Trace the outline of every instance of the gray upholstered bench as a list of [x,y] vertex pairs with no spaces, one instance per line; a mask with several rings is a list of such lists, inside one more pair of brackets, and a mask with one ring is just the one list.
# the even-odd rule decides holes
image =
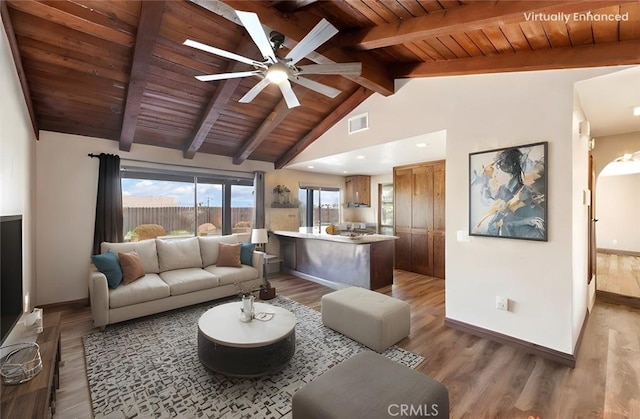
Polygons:
[[402,365],[373,352],[369,351],[356,355],[331,369],[303,387],[294,394],[292,401],[292,419],[375,419],[401,417],[406,418],[449,418],[449,399],[447,387],[424,374]]
[[359,287],[349,287],[324,295],[321,300],[321,308],[322,320],[324,325],[345,335],[357,341],[378,352],[383,352],[389,347],[410,334],[410,304],[395,298]]

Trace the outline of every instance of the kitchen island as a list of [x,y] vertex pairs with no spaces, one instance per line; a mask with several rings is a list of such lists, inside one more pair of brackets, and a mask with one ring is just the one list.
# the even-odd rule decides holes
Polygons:
[[354,236],[356,237],[287,231],[273,231],[280,241],[280,252],[284,269],[295,276],[319,282],[334,288],[345,286],[357,286],[374,290],[393,283],[393,264],[394,242],[398,237],[374,234]]

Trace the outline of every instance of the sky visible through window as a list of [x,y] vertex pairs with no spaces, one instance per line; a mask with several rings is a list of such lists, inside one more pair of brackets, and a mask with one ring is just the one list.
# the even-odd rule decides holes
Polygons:
[[[194,191],[195,187],[193,183],[170,181],[126,178],[122,180],[122,188],[123,196],[148,197],[172,197],[176,199],[176,206],[194,206]],[[210,184],[200,183],[198,186],[198,194],[197,201],[203,206],[218,207],[222,206],[222,186],[218,184]],[[232,194],[231,207],[253,207],[253,187],[248,187],[232,186]]]

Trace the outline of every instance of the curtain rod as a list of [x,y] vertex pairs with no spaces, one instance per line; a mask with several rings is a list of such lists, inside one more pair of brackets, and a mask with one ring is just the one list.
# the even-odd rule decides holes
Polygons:
[[[157,162],[145,160],[135,159],[121,158],[121,161],[152,164],[180,167],[190,169],[198,169],[213,170],[209,167],[197,166],[186,165],[173,163],[169,163]],[[225,172],[231,172],[247,174],[252,174],[254,171],[246,171],[231,169],[221,169],[217,171]],[[100,154],[88,153],[89,158],[99,158]],[[214,168],[213,171],[216,171]]]

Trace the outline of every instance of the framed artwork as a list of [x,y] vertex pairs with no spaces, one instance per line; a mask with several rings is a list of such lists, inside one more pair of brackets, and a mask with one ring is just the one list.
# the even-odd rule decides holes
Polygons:
[[535,143],[474,153],[469,154],[469,235],[480,236],[543,241],[547,241],[547,150],[548,142]]

